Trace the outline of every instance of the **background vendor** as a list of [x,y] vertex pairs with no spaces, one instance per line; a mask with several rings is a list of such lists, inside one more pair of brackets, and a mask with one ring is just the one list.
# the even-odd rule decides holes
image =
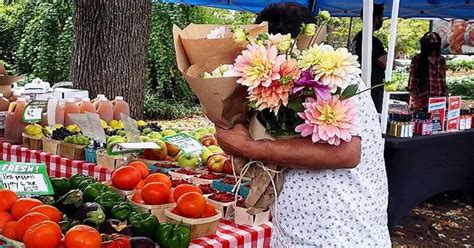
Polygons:
[[441,39],[438,33],[432,32],[427,32],[420,40],[421,52],[415,56],[412,60],[410,68],[409,81],[407,89],[410,93],[410,106],[413,110],[426,111],[427,109],[429,97],[447,96],[446,75],[446,60],[441,54]]

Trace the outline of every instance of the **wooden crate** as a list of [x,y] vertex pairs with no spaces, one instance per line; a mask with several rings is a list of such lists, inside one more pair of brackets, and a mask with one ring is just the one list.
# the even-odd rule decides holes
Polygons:
[[122,166],[122,165],[124,161],[124,156],[120,155],[108,155],[106,151],[104,150],[99,150],[96,152],[96,156],[97,164],[103,167],[106,167],[114,170]]
[[84,151],[85,146],[81,145],[69,144],[71,143],[69,143],[64,142],[59,145],[59,155],[73,160],[85,160],[85,149]]
[[41,136],[40,138],[22,133],[23,141],[23,146],[30,149],[35,150],[42,150],[43,148],[43,144]]
[[43,146],[43,151],[49,153],[53,155],[58,155],[59,153],[59,145],[65,141],[60,141],[44,137],[42,138]]
[[216,233],[219,222],[222,217],[222,213],[216,209],[217,213],[215,216],[204,218],[199,218],[195,219],[183,217],[175,214],[171,213],[172,208],[165,210],[165,214],[167,222],[173,223],[177,223],[182,222],[182,223],[190,225],[191,229],[191,239],[194,239],[211,235],[213,235]]

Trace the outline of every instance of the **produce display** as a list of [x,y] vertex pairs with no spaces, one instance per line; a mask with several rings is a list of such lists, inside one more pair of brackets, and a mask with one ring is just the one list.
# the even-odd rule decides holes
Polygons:
[[79,145],[82,145],[86,146],[90,145],[91,142],[89,138],[81,134],[75,134],[77,135],[68,136],[64,138],[64,141],[67,143]]

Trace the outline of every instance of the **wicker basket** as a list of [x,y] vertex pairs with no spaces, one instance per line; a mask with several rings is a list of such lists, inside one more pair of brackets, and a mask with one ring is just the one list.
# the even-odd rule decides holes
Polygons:
[[0,247],[10,247],[7,245],[13,245],[13,247],[18,248],[26,248],[26,245],[25,247],[24,243],[14,240],[8,238],[0,234],[0,240],[4,241],[6,244],[7,242],[6,246],[4,245],[5,246],[0,246]]
[[176,223],[181,222],[190,225],[191,229],[191,239],[194,239],[211,235],[213,235],[216,233],[219,222],[222,217],[222,213],[216,209],[217,213],[215,216],[204,218],[199,218],[195,219],[183,217],[175,214],[171,213],[171,208],[164,211],[166,218],[167,222]]
[[23,133],[22,132],[23,142],[23,146],[30,149],[35,150],[42,150],[43,146],[42,143],[42,137],[37,137]]
[[83,145],[77,145],[64,142],[59,145],[59,155],[73,160],[85,160],[85,146]]
[[97,164],[103,167],[109,168],[114,170],[115,169],[119,168],[123,164],[124,160],[124,156],[120,155],[108,155],[106,151],[104,150],[97,150],[96,153],[96,158]]

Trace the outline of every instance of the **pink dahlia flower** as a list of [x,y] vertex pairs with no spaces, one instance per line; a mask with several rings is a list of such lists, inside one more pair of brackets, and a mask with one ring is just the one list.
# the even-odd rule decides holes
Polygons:
[[352,136],[356,134],[355,125],[357,110],[351,99],[340,101],[338,96],[334,96],[329,101],[325,101],[320,98],[316,99],[312,98],[307,98],[303,104],[304,112],[297,113],[305,122],[299,125],[295,129],[296,132],[300,132],[303,137],[306,137],[311,135],[313,143],[320,142],[338,146],[341,140],[347,142],[351,141]]
[[276,116],[281,105],[287,106],[288,102],[289,95],[293,84],[292,83],[282,84],[278,81],[274,81],[269,87],[264,87],[266,86],[261,85],[249,91],[249,100],[255,102],[257,110],[261,111],[265,109],[269,109],[271,113],[274,112]]
[[261,85],[268,87],[272,82],[272,81],[280,79],[280,66],[285,62],[285,55],[278,55],[278,50],[276,46],[264,47],[266,46],[255,44],[253,45],[249,44],[246,50],[242,51],[242,55],[240,55],[235,59],[234,70],[238,73],[240,77],[237,81],[237,83],[247,86],[251,89],[255,88]]

